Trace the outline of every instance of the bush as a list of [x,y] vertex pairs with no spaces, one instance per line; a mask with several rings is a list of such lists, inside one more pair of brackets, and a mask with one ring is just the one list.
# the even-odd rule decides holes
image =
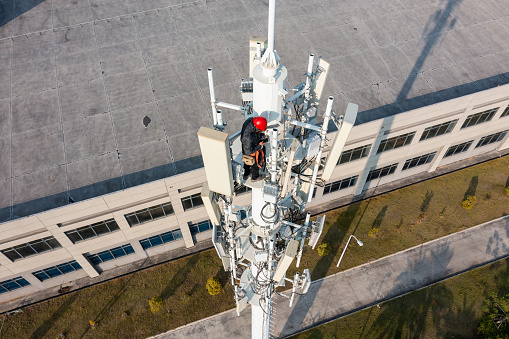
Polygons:
[[331,250],[331,247],[329,243],[323,242],[325,243],[320,244],[317,249],[319,256],[325,256],[329,254]]
[[497,293],[493,292],[490,298],[486,299],[483,307],[484,315],[478,328],[478,333],[484,338],[509,339],[509,326],[508,322],[509,304],[509,294],[505,296],[498,296]]
[[508,196],[509,194],[509,187],[508,185],[505,189],[505,192]]
[[378,228],[373,228],[368,232],[368,236],[372,238],[375,238],[378,234],[378,230],[379,232]]
[[474,196],[467,196],[462,202],[462,207],[466,209],[471,209],[474,205],[476,201],[476,197]]
[[161,308],[163,304],[163,301],[158,297],[153,297],[153,298],[149,300],[149,304],[151,312],[154,314],[158,312]]
[[207,289],[209,294],[211,295],[215,295],[219,294],[222,288],[221,282],[215,277],[213,277],[208,279],[206,286]]

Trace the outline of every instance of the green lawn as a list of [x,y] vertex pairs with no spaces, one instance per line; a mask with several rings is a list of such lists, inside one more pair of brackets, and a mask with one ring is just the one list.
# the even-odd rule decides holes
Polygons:
[[[214,250],[204,252],[168,263],[25,308],[22,313],[10,316],[7,320],[1,334],[3,338],[57,338],[59,333],[64,333],[67,338],[142,338],[180,326],[234,307],[233,297],[227,276]],[[299,270],[309,268],[314,279],[338,272],[451,233],[509,214],[509,197],[503,190],[509,183],[509,155],[495,160],[337,209],[328,213],[321,241],[329,242],[332,247],[331,254],[321,257],[307,246]],[[380,309],[369,310],[358,314],[380,312],[377,316],[370,315],[363,318],[373,322],[367,328],[367,322],[359,318],[347,317],[344,321],[368,338],[368,328],[378,331],[387,330],[387,337],[399,336],[394,330],[408,328],[419,335],[432,327],[437,331],[443,331],[440,324],[450,317],[433,315],[437,305],[447,304],[455,307],[448,298],[453,293],[433,287],[417,293],[429,293],[423,296],[428,304],[410,308],[413,314],[402,308],[400,312],[392,315],[397,309],[384,306]],[[479,314],[477,305],[470,301],[455,312],[458,322],[465,321],[475,322]],[[205,288],[207,278],[217,275],[226,287],[219,295],[209,296]],[[354,242],[350,244],[340,268],[335,267],[348,236],[353,233],[365,243],[361,248]],[[154,315],[149,311],[148,300],[160,296],[164,303],[161,311]],[[475,195],[478,199],[472,210],[462,209],[461,202],[466,195]],[[471,300],[477,298],[482,302],[485,290],[464,288],[472,295]],[[98,327],[91,329],[88,320],[98,321]],[[378,233],[372,237],[368,236],[372,228],[378,228]],[[287,276],[292,276],[297,268],[291,267]],[[370,317],[387,320],[377,322]],[[391,305],[402,301],[397,300],[385,305]],[[427,321],[421,324],[424,315]],[[411,334],[402,337],[415,337]]]
[[484,300],[493,290],[501,295],[509,294],[509,260],[506,259],[466,273],[429,287],[367,309],[341,319],[333,321],[293,337],[294,339],[323,338],[476,338],[478,322],[482,314],[481,308]]

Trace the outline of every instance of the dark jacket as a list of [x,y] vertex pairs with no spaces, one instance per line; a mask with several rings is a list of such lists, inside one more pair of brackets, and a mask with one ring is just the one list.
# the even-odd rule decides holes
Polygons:
[[250,155],[263,148],[259,143],[264,137],[256,127],[253,122],[253,118],[249,118],[244,122],[241,133],[242,152],[246,155]]

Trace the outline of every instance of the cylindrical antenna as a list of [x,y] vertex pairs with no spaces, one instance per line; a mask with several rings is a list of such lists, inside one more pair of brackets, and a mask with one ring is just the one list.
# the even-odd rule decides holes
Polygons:
[[308,62],[307,77],[306,81],[304,99],[305,99],[304,110],[307,110],[309,104],[310,96],[311,79],[312,75],[314,59],[314,54],[311,53],[309,56]]
[[310,78],[312,74],[313,65],[314,61],[314,55],[312,52],[309,56],[308,63],[308,67],[307,71],[308,75],[308,78]]
[[268,27],[268,46],[267,50],[270,52],[274,51],[275,28],[275,20],[276,8],[276,4],[275,0],[270,0],[269,2],[269,6]]
[[221,110],[217,110],[216,113],[217,127],[221,129],[225,128],[224,127],[223,122],[222,112]]
[[256,58],[259,59],[261,58],[261,42],[257,42],[256,51]]
[[210,99],[214,126],[218,125],[217,124],[216,109],[217,111],[216,104],[216,99],[214,87],[213,74],[212,68],[208,68],[208,73],[209,87],[210,95],[211,99]]
[[277,169],[277,145],[278,139],[277,141],[278,135],[278,131],[275,127],[272,131],[271,140],[271,171],[270,169],[271,175],[271,182],[275,183],[276,181]]

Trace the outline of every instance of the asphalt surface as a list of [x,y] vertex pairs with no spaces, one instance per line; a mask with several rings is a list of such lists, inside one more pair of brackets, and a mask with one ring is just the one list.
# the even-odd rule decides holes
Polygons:
[[[278,296],[274,299],[275,311],[271,333],[276,337],[285,337],[313,327],[345,316],[380,303],[406,294],[509,256],[509,215],[423,244],[313,282],[308,292],[304,295],[295,297],[294,306],[290,308],[288,299]],[[251,334],[251,312],[248,308],[238,318],[234,309],[167,332],[154,337],[159,339],[194,338],[220,339],[231,338],[249,338]],[[353,247],[348,251],[356,251]]]
[[[222,101],[241,105],[238,89],[241,79],[248,79],[248,41],[251,36],[266,36],[268,0],[1,0],[0,5],[0,169],[0,223],[160,179],[202,167],[196,132],[202,126],[211,126],[207,67],[213,67],[217,98]],[[334,95],[334,112],[344,111],[348,102],[359,104],[358,124],[509,83],[509,0],[344,0],[277,0],[275,47],[289,73],[287,84],[289,89],[303,81],[309,52],[331,63],[330,77],[326,84],[324,96]],[[224,108],[223,115],[229,134],[239,131],[244,119],[242,114]]]

